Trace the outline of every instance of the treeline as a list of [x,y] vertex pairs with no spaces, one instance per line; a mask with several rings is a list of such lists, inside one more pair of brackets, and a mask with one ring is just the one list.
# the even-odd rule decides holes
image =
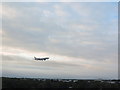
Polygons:
[[39,79],[41,80],[37,79],[21,78],[4,78],[6,77],[2,78],[2,86],[3,90],[5,88],[118,88],[119,85],[117,84],[120,84],[118,80],[109,81],[107,80],[100,81],[90,80],[75,80],[77,81],[73,80],[61,80],[55,79],[57,80],[53,79]]

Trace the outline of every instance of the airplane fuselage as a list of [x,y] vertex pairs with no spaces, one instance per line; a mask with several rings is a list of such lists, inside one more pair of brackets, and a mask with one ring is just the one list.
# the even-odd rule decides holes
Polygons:
[[42,58],[38,58],[34,57],[35,60],[45,60],[50,59],[48,57]]

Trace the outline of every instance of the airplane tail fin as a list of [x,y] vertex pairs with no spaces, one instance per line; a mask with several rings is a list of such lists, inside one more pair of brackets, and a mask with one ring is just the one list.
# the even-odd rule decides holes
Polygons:
[[36,57],[34,56],[35,61],[36,59]]

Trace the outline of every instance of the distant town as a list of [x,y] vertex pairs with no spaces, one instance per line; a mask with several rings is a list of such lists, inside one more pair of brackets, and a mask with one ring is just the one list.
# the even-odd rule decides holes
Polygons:
[[51,79],[37,78],[39,79],[33,78],[13,78],[3,77],[2,80],[2,86],[3,90],[5,88],[100,88],[98,89],[107,88],[120,88],[119,85],[120,87],[120,80],[104,80],[100,79],[92,80],[86,80],[70,79]]

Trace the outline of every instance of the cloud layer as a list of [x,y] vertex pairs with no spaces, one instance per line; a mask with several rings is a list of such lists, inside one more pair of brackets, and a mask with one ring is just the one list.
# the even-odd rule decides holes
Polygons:
[[[78,78],[95,78],[100,78],[98,77],[107,78],[108,74],[115,72],[109,77],[117,78],[117,54],[118,44],[117,39],[118,41],[117,20],[117,3],[3,3],[3,13],[2,11],[3,17],[3,43],[4,49],[3,47],[5,61],[4,65],[6,66],[4,72],[7,73],[11,71],[16,75],[17,71],[13,69],[19,65],[20,65],[17,69],[19,68],[22,74],[26,70],[30,69],[30,72],[35,72],[37,73],[40,69],[41,77],[43,73],[47,77],[46,72],[50,72],[50,77],[55,76],[62,74],[58,77]],[[43,56],[49,55],[48,56],[52,57],[53,61],[44,62],[36,63],[33,64],[31,58],[34,56],[32,55]],[[99,75],[98,70],[99,70],[106,75]],[[26,63],[22,64],[21,60]],[[90,71],[90,75],[88,75],[88,71]],[[15,67],[12,65],[16,63]],[[16,61],[14,63],[10,61]],[[45,69],[49,70],[45,72]],[[33,74],[31,77],[35,77]],[[27,64],[31,67],[25,65]],[[21,63],[23,66],[21,68]],[[36,64],[39,66],[37,68]],[[62,67],[67,67],[66,69]],[[65,72],[68,71],[68,74]],[[7,67],[7,63],[9,64]],[[95,64],[99,64],[98,66]],[[83,71],[79,71],[82,69]]]

